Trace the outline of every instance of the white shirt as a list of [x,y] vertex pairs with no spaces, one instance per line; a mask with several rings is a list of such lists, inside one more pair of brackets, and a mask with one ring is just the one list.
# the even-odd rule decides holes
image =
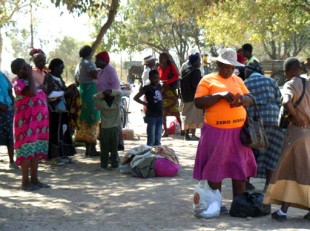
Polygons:
[[142,76],[142,82],[143,86],[145,86],[149,84],[150,84],[149,75],[149,73],[151,70],[152,69],[147,66],[145,66],[144,69]]

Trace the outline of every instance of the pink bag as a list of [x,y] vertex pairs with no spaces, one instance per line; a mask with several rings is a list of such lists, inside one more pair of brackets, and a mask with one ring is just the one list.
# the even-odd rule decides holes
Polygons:
[[158,158],[155,160],[154,169],[155,173],[157,177],[172,177],[177,175],[179,171],[180,167],[180,165],[173,162],[165,158]]

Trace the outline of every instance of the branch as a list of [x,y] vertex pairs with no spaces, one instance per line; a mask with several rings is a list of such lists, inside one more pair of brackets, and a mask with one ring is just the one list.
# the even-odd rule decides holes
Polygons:
[[108,17],[105,23],[101,28],[99,32],[95,41],[93,42],[92,47],[92,52],[91,56],[93,56],[96,50],[99,46],[103,39],[103,38],[107,31],[111,26],[115,19],[119,6],[120,6],[119,1],[120,0],[112,0],[111,4],[109,8]]

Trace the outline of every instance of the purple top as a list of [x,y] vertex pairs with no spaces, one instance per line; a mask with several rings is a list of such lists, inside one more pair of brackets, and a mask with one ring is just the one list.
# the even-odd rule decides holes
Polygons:
[[115,69],[109,64],[107,64],[104,69],[103,69],[98,72],[97,83],[97,92],[104,91],[109,89],[116,90],[120,90],[120,82],[117,74]]

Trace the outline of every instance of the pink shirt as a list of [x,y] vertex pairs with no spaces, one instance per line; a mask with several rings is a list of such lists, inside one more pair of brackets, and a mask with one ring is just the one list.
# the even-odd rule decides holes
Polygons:
[[97,92],[104,91],[109,89],[116,90],[120,90],[120,82],[117,74],[115,69],[109,64],[107,64],[104,69],[103,69],[98,72],[97,81]]

